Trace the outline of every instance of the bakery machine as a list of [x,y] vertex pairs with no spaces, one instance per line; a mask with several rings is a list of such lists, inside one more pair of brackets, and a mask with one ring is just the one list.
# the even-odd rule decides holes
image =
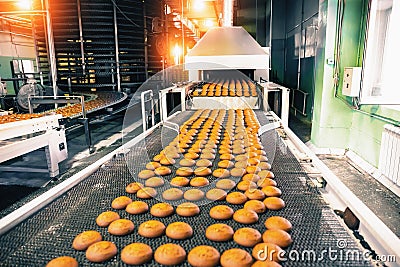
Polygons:
[[[213,246],[222,254],[228,249],[239,248],[251,254],[253,248],[240,245],[235,241],[215,242],[205,237],[207,227],[216,223],[224,223],[236,230],[245,227],[250,227],[262,233],[266,230],[264,221],[271,216],[282,216],[291,221],[293,228],[290,232],[293,242],[286,250],[281,266],[373,266],[377,263],[375,255],[392,255],[399,258],[399,239],[373,214],[354,197],[332,173],[301,143],[280,118],[260,104],[264,101],[261,87],[256,85],[256,97],[262,102],[246,102],[245,109],[238,109],[236,104],[219,99],[224,96],[195,96],[193,92],[202,90],[206,83],[218,84],[212,80],[226,80],[226,72],[234,69],[193,69],[198,76],[198,80],[179,84],[164,88],[151,83],[142,85],[127,108],[122,132],[123,138],[122,146],[65,180],[56,182],[49,187],[38,191],[11,208],[0,213],[0,244],[3,250],[0,256],[0,266],[42,266],[58,256],[72,256],[83,266],[129,266],[122,261],[121,252],[125,246],[133,242],[147,243],[154,251],[163,244],[170,243],[179,244],[187,253],[200,244]],[[150,208],[157,203],[166,201],[161,195],[173,186],[169,183],[175,176],[183,155],[179,153],[175,159],[176,164],[167,165],[171,173],[162,177],[165,183],[153,190],[158,194],[148,199],[138,198],[138,194],[126,192],[127,185],[133,182],[147,183],[145,179],[139,179],[138,174],[145,169],[148,163],[172,147],[167,148],[179,134],[191,129],[200,131],[204,125],[201,121],[211,119],[210,124],[214,126],[219,124],[212,122],[213,109],[220,115],[221,135],[215,144],[215,156],[210,167],[213,171],[219,168],[221,140],[228,123],[229,113],[251,114],[253,122],[260,124],[258,131],[254,132],[262,145],[265,157],[272,166],[273,178],[282,192],[281,197],[287,205],[281,210],[271,209],[259,214],[258,223],[245,225],[233,219],[219,221],[210,217],[210,209],[216,205],[226,205],[234,211],[241,209],[244,205],[231,204],[224,200],[209,201],[205,198],[195,203],[200,207],[200,214],[190,217],[183,217],[175,213],[164,218],[156,218],[148,212],[141,214],[131,214],[123,210],[116,210],[111,207],[112,200],[120,196],[127,196],[134,201],[144,201]],[[71,245],[74,237],[86,230],[94,230],[100,232],[103,239],[115,243],[118,251],[116,255],[101,263],[92,263],[86,258],[85,251],[74,250]],[[166,225],[178,221],[187,222],[193,228],[193,237],[183,240],[174,240],[164,235],[150,239],[139,235],[137,229],[144,222],[157,219]],[[96,224],[97,215],[108,210],[116,211],[121,218],[130,219],[135,225],[133,232],[125,236],[116,236]],[[341,218],[336,215],[333,209],[344,210],[350,208],[359,220],[359,230],[371,248],[361,247],[360,240],[355,238],[351,230]],[[300,155],[315,162],[325,179],[324,185],[315,183],[301,165]],[[164,96],[169,93],[179,94],[182,100],[181,105],[169,112]],[[142,107],[143,121],[139,127],[144,131],[135,131],[135,116],[138,100]],[[229,75],[229,83],[234,79],[240,80],[242,93],[244,81],[248,85],[251,98],[250,83],[254,83],[253,79]],[[209,184],[201,188],[205,193],[212,189],[220,178],[208,175]],[[203,108],[196,106],[195,97],[204,99]],[[162,266],[154,259],[150,259],[148,266]],[[153,118],[157,112],[162,113],[159,123]],[[178,188],[186,192],[194,187],[184,186]],[[199,118],[198,126],[193,126],[194,118]],[[188,201],[182,197],[174,205]],[[272,90],[282,86],[270,84]],[[389,266],[396,266],[395,262],[385,262]],[[240,191],[235,187],[226,193]],[[185,260],[180,266],[190,266]],[[194,140],[202,139],[197,135],[193,135]],[[225,97],[242,98],[238,95]],[[218,104],[211,103],[215,97]],[[358,204],[356,210],[352,203]]]
[[[19,116],[15,117],[14,121],[0,124],[0,163],[10,160],[41,148],[45,148],[45,152],[47,161],[49,176],[53,178],[59,174],[59,169],[58,164],[68,157],[67,142],[66,143],[65,129],[63,124],[61,115],[53,115],[32,117],[28,118]],[[24,167],[22,171],[27,172],[35,170],[30,167]],[[7,170],[6,167],[0,167],[1,170]],[[11,171],[15,171],[17,170],[14,166]],[[2,121],[2,116],[0,116],[0,121]]]

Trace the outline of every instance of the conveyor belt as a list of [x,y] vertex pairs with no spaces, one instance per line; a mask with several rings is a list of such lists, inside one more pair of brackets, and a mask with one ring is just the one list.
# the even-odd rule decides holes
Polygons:
[[[148,161],[146,151],[152,156],[161,150],[161,131],[164,137],[168,135],[167,130],[158,128],[143,142],[138,143],[127,156],[127,160],[121,155],[115,158],[79,184],[36,214],[0,237],[0,266],[43,266],[53,258],[64,255],[75,257],[81,266],[100,266],[86,260],[84,252],[75,251],[71,246],[75,236],[85,230],[97,230],[103,235],[103,239],[114,242],[120,252],[125,245],[134,242],[142,242],[148,244],[155,250],[159,245],[170,242],[179,244],[188,252],[197,245],[212,245],[221,252],[229,248],[240,247],[250,252],[252,250],[240,246],[233,241],[220,243],[209,241],[205,236],[205,230],[209,225],[219,222],[209,217],[209,210],[216,203],[210,203],[200,206],[201,211],[198,216],[187,218],[181,217],[176,214],[166,218],[156,218],[166,225],[175,221],[185,221],[192,226],[194,233],[192,238],[181,241],[173,240],[165,236],[152,239],[144,238],[137,234],[137,228],[142,222],[155,218],[149,213],[138,215],[130,215],[123,210],[117,212],[124,218],[131,219],[136,225],[133,233],[124,237],[110,235],[105,228],[98,227],[94,219],[102,212],[111,209],[111,201],[121,195],[128,195],[125,191],[125,186],[135,180],[130,172],[137,174]],[[281,264],[286,266],[372,266],[368,260],[346,260],[345,252],[351,251],[361,256],[362,252],[359,245],[343,226],[337,217],[324,201],[318,191],[307,182],[307,177],[293,155],[278,141],[273,164],[273,168],[278,186],[283,192],[282,199],[288,204],[282,211],[268,211],[260,216],[258,225],[251,225],[262,233],[265,231],[264,220],[273,215],[284,216],[292,222],[293,228],[291,234],[294,242],[286,251],[296,251],[301,253],[307,250],[315,252],[318,258],[325,251],[324,258],[317,261],[289,261]],[[262,136],[263,144],[268,151],[273,151],[272,146],[275,142],[275,133],[268,132]],[[104,263],[105,266],[124,266],[119,255]],[[174,118],[175,123],[181,124],[193,113],[185,111]],[[246,226],[230,220],[225,222],[235,230]],[[327,255],[329,249],[338,251],[332,255],[337,257],[335,261]],[[243,205],[231,205],[221,201],[217,204],[226,204],[236,210]],[[346,247],[342,252],[337,246],[338,242],[345,243]],[[145,200],[150,206],[158,202],[156,199]],[[154,259],[148,266],[158,266]],[[259,116],[260,123],[265,123],[265,121]],[[135,201],[137,196],[130,195]],[[183,266],[190,266],[186,261]],[[208,177],[211,183],[214,178]],[[161,192],[165,187],[157,190]]]

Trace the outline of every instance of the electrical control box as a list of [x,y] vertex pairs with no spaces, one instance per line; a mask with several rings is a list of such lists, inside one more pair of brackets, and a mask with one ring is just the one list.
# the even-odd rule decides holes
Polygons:
[[359,95],[361,83],[361,76],[362,68],[360,67],[345,67],[344,70],[343,81],[342,94],[346,96],[354,97],[358,97]]

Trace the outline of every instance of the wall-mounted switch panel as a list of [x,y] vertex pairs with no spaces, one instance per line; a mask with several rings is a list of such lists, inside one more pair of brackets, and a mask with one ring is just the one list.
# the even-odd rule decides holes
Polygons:
[[359,96],[361,80],[361,74],[362,68],[360,67],[346,67],[344,68],[343,81],[342,94],[346,96],[356,97]]

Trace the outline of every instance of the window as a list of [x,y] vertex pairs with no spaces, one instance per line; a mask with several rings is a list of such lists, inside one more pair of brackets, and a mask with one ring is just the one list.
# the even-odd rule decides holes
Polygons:
[[400,36],[399,32],[400,18],[400,1],[396,0],[372,0],[371,4],[366,45],[366,50],[363,71],[363,82],[361,96],[361,104],[392,104],[400,105],[400,74],[399,70],[400,60]]

